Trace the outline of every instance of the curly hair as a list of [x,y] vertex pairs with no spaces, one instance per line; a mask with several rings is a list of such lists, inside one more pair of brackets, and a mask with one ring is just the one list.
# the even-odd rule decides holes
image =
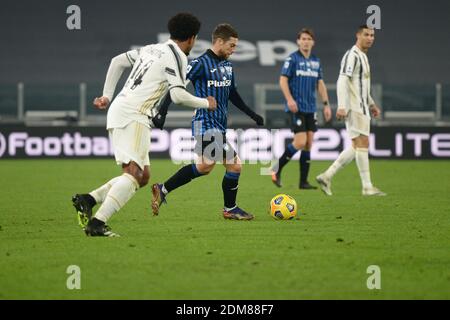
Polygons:
[[168,28],[171,40],[176,40],[183,41],[187,40],[193,36],[196,36],[199,32],[201,26],[201,22],[193,15],[189,13],[178,13],[169,20],[168,24]]

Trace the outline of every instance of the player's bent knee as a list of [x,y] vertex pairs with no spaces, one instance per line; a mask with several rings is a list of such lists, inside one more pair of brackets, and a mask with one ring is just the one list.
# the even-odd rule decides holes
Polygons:
[[228,165],[227,167],[227,171],[238,173],[240,173],[242,169],[242,165],[239,163],[234,163],[236,164]]
[[303,143],[292,143],[292,144],[296,150],[301,150],[305,148],[305,144]]
[[144,178],[140,180],[139,183],[140,188],[141,188],[145,187],[148,183],[149,179],[148,178]]
[[358,148],[368,148],[369,146],[369,138],[366,136],[361,135],[354,139],[353,138],[352,144],[355,149]]
[[214,164],[199,164],[201,165],[197,165],[197,171],[203,175],[207,175],[213,170],[214,166]]
[[150,177],[150,174],[148,170],[144,170],[143,174],[140,181],[139,182],[140,188],[141,188],[147,185],[149,181]]
[[362,137],[358,140],[357,145],[357,147],[360,148],[368,148],[369,146],[369,141],[367,137]]
[[294,139],[292,143],[292,144],[296,150],[300,150],[304,148],[305,146],[306,145],[304,140],[302,139]]
[[129,174],[135,178],[139,185],[141,187],[145,186],[148,182],[149,178],[149,174],[148,169],[146,170],[142,170],[136,163],[132,162],[128,163],[130,164],[123,165],[123,170],[124,172]]

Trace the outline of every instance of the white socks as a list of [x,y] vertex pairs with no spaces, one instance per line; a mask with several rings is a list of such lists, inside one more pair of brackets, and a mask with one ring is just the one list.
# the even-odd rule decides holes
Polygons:
[[97,189],[89,193],[95,200],[97,204],[102,204],[105,199],[107,194],[116,181],[121,177],[119,176],[112,179]]
[[362,185],[364,189],[373,187],[372,186],[370,174],[369,164],[368,149],[366,148],[357,148],[355,157],[356,159],[356,163],[360,174]]
[[124,174],[111,180],[111,181],[115,180],[106,195],[104,199],[103,203],[95,214],[95,218],[102,221],[106,223],[110,217],[127,203],[127,202],[134,194],[139,187],[139,185],[135,178],[131,174],[124,173]]
[[349,148],[341,152],[339,156],[334,162],[327,170],[324,175],[330,179],[341,169],[351,162],[355,157],[355,149],[352,147]]
[[369,164],[368,149],[366,148],[356,148],[356,151],[352,146],[342,152],[332,165],[329,167],[325,173],[325,176],[330,179],[341,169],[348,164],[355,158],[357,166],[360,176],[363,188],[370,188],[372,187]]

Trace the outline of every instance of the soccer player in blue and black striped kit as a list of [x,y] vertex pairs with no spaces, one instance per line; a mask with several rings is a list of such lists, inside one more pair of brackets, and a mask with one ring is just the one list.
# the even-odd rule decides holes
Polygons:
[[294,135],[294,139],[287,147],[277,164],[277,168],[273,168],[272,181],[276,186],[281,187],[281,172],[283,168],[296,153],[301,149],[300,164],[300,176],[299,189],[317,189],[317,187],[310,185],[308,181],[308,176],[310,164],[310,151],[312,146],[314,134],[317,130],[316,119],[316,88],[324,104],[323,110],[325,121],[331,120],[331,110],[329,106],[327,90],[323,80],[322,67],[319,59],[311,53],[315,40],[313,30],[304,27],[297,35],[297,43],[300,49],[290,55],[285,61],[281,71],[280,82],[280,86],[286,101],[285,113],[288,113]]
[[228,99],[260,126],[264,125],[264,120],[245,104],[236,89],[232,63],[227,60],[235,50],[238,40],[238,35],[235,29],[230,24],[219,24],[212,33],[213,46],[198,58],[193,60],[188,67],[187,78],[193,83],[196,96],[201,97],[213,96],[217,101],[217,108],[214,112],[197,109],[192,121],[192,133],[196,141],[196,152],[199,156],[200,162],[184,166],[163,184],[153,184],[152,189],[153,196],[152,203],[153,214],[158,214],[160,205],[164,202],[167,195],[175,189],[211,172],[217,161],[223,161],[226,170],[222,183],[224,202],[223,216],[225,219],[246,220],[253,220],[253,215],[246,212],[237,206],[236,201],[238,186],[238,182],[241,170],[241,161],[232,146],[227,142],[225,136],[227,127]]

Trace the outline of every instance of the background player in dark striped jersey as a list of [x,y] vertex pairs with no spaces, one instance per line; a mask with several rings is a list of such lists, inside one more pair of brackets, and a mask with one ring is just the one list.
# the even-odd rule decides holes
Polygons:
[[315,37],[313,31],[307,28],[303,28],[297,35],[297,42],[299,49],[293,53],[286,59],[282,68],[279,83],[286,101],[285,111],[289,116],[294,137],[293,141],[288,146],[278,162],[278,166],[273,168],[272,181],[276,186],[281,187],[281,172],[283,168],[296,153],[301,149],[300,164],[300,176],[299,189],[317,189],[308,183],[308,176],[310,164],[310,151],[312,146],[314,134],[317,130],[316,105],[316,87],[324,105],[323,111],[325,120],[328,122],[331,118],[331,110],[329,106],[327,89],[323,80],[323,74],[320,59],[311,53],[313,47],[315,43]]
[[264,126],[264,120],[246,105],[237,91],[235,83],[233,68],[231,62],[227,60],[235,51],[238,41],[238,33],[230,24],[219,24],[212,33],[212,48],[196,59],[192,61],[188,67],[187,78],[192,81],[195,89],[195,94],[199,97],[213,96],[217,101],[217,108],[214,112],[197,109],[192,121],[192,133],[196,140],[196,152],[199,156],[200,161],[195,164],[188,165],[182,168],[163,184],[154,184],[152,188],[153,192],[152,208],[154,214],[158,214],[160,204],[165,201],[167,194],[177,188],[188,183],[193,179],[208,174],[214,167],[216,162],[223,160],[226,171],[222,183],[224,202],[223,215],[225,219],[248,220],[253,219],[253,215],[246,212],[237,206],[236,199],[238,188],[238,182],[241,170],[241,162],[237,154],[226,140],[225,136],[227,127],[228,101],[230,100],[233,104],[255,121],[257,125]]

